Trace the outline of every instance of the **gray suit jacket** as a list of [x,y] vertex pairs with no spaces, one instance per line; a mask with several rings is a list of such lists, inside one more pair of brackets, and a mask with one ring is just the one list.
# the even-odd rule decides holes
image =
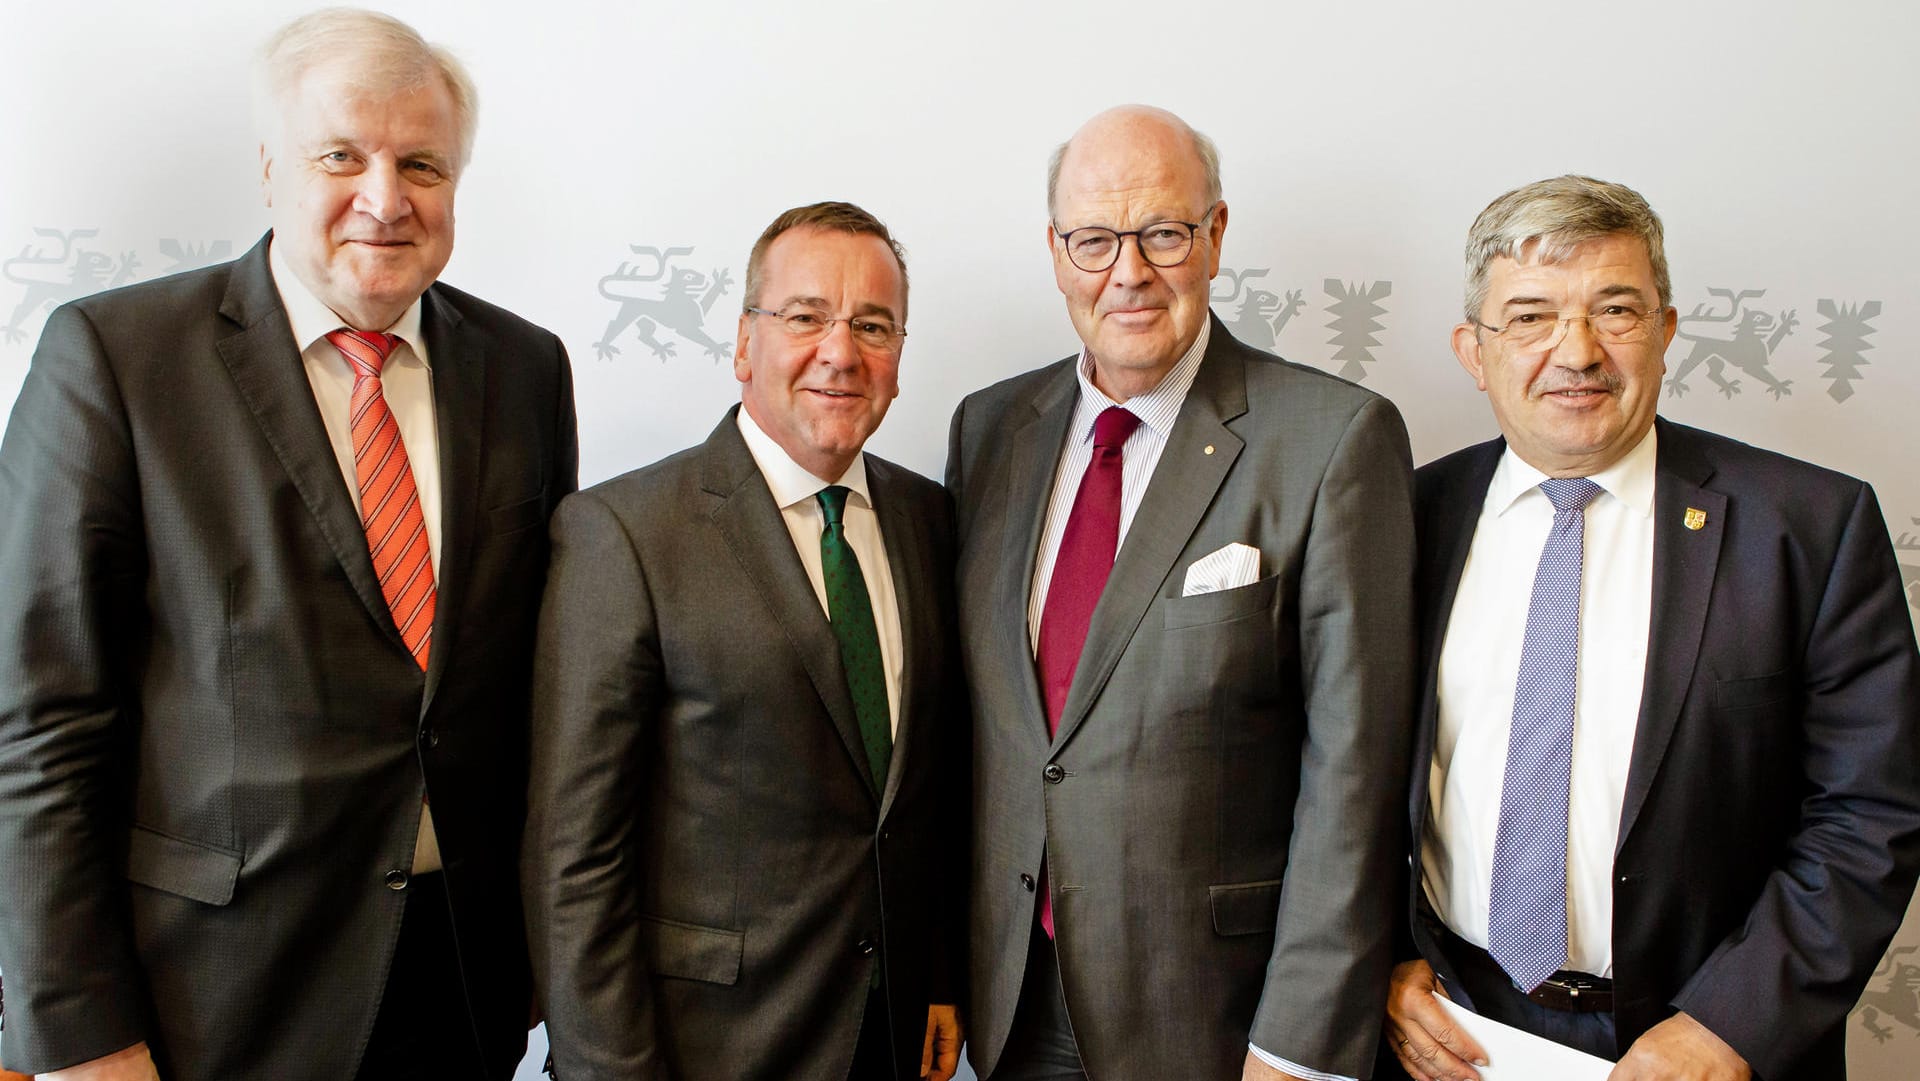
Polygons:
[[508,1076],[524,1045],[528,978],[515,885],[532,628],[548,552],[543,523],[576,478],[570,369],[558,339],[509,313],[439,284],[425,294],[423,328],[432,352],[444,515],[431,667],[423,675],[400,642],[269,272],[264,241],[238,261],[82,299],[51,315],[0,449],[0,952],[6,983],[7,1065],[30,1072],[71,1065],[147,1039],[168,1081],[350,1077],[375,1016],[407,894],[387,888],[385,874],[410,865],[422,795],[431,794],[473,1021],[492,1074]]
[[[1020,988],[1044,855],[1055,908],[1061,973],[1080,1053],[1093,1078],[1237,1078],[1249,1042],[1312,1068],[1360,1076],[1370,1068],[1389,967],[1393,882],[1411,710],[1411,463],[1404,427],[1391,403],[1346,382],[1242,346],[1219,323],[1100,600],[1057,733],[1050,744],[1026,623],[1031,577],[1053,474],[1078,393],[1072,358],[970,395],[954,416],[947,478],[958,505],[962,639],[973,703],[975,757],[971,1060],[987,1076],[1002,1054]],[[1240,589],[1182,597],[1188,566],[1231,541],[1259,547],[1262,578]]]
[[884,790],[873,783],[834,637],[779,512],[730,412],[704,444],[569,498],[553,520],[554,563],[540,623],[530,812],[523,870],[536,975],[563,1081],[833,1079],[847,1076],[872,981],[883,970],[899,1075],[916,1076],[929,1001],[954,1002],[962,846],[954,833],[963,806],[952,781],[964,777],[951,620],[951,513],[938,485],[869,454],[865,460],[899,606],[905,665],[893,758]]

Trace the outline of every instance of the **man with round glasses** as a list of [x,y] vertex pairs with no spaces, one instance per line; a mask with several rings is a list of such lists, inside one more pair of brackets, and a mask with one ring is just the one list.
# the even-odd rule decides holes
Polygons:
[[1129,105],[1096,116],[1056,153],[1050,170],[1048,239],[1057,284],[1084,348],[1076,355],[969,396],[954,415],[947,471],[960,519],[959,595],[974,725],[970,1060],[989,1081],[1098,1078],[1358,1077],[1371,1067],[1391,954],[1394,824],[1402,804],[1411,703],[1411,461],[1404,427],[1392,404],[1349,383],[1244,346],[1208,313],[1227,220],[1214,145],[1169,112]]
[[568,1081],[828,1078],[947,1081],[957,1069],[963,806],[957,658],[952,657],[952,513],[940,486],[861,450],[896,396],[909,292],[903,254],[883,223],[853,204],[830,202],[788,210],[764,230],[750,257],[733,366],[742,397],[704,444],[563,501],[537,646],[532,779],[525,871],[532,953],[559,1076]]
[[1489,402],[1502,436],[1424,466],[1417,475],[1423,695],[1412,774],[1409,928],[1387,1006],[1387,1050],[1412,1077],[1476,1078],[1486,1052],[1442,1010],[1441,995],[1490,1018],[1612,1061],[1612,1079],[1809,1081],[1845,1077],[1845,1020],[1900,922],[1920,868],[1920,663],[1885,523],[1866,483],[1655,416],[1676,318],[1659,219],[1638,193],[1617,184],[1566,175],[1507,192],[1484,210],[1469,233],[1466,319],[1453,329],[1454,352]]

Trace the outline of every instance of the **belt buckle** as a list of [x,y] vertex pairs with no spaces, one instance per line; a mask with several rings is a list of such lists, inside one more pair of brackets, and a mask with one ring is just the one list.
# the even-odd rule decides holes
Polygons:
[[1610,980],[1580,972],[1562,971],[1551,975],[1527,997],[1548,1008],[1580,1012],[1598,1012],[1611,1010],[1612,988]]

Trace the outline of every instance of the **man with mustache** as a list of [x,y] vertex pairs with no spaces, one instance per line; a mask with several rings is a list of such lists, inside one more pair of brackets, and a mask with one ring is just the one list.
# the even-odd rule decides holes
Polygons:
[[1397,410],[1377,394],[1237,343],[1207,309],[1228,218],[1213,143],[1164,110],[1125,106],[1097,115],[1057,152],[1050,171],[1047,237],[1056,281],[1084,348],[1074,356],[970,395],[954,414],[947,476],[960,513],[962,628],[975,725],[971,1060],[992,1081],[1099,1078],[1259,1078],[1359,1076],[1371,1065],[1391,952],[1394,825],[1402,797],[1411,709],[1411,462]]
[[1469,234],[1466,319],[1452,331],[1455,355],[1489,400],[1502,437],[1425,465],[1417,476],[1423,695],[1410,806],[1414,861],[1407,899],[1411,933],[1388,1000],[1387,1047],[1414,1078],[1475,1078],[1485,1052],[1442,1012],[1441,995],[1501,1022],[1611,1060],[1613,1078],[1798,1081],[1845,1077],[1845,1019],[1902,918],[1920,868],[1920,662],[1884,520],[1866,483],[1655,416],[1676,318],[1659,219],[1639,194],[1619,185],[1566,175],[1508,192],[1482,212]]

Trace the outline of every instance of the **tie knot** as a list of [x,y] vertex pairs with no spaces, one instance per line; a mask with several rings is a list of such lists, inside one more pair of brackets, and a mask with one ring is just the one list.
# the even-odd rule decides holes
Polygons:
[[1549,478],[1539,484],[1558,514],[1581,510],[1597,496],[1603,489],[1589,478]]
[[327,340],[339,350],[355,370],[356,378],[379,377],[384,364],[401,340],[399,337],[379,332],[365,332],[342,328],[326,335]]
[[850,491],[846,486],[833,485],[819,491],[816,497],[822,510],[826,525],[829,529],[837,527],[841,523],[845,504]]
[[1094,426],[1094,447],[1120,449],[1140,423],[1140,419],[1136,414],[1116,406],[1105,409],[1097,416]]

